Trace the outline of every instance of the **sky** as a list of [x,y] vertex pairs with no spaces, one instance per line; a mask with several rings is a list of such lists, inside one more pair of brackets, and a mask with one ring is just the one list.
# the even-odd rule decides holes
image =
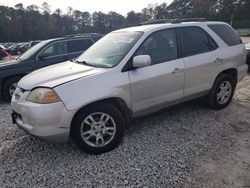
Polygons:
[[105,13],[109,12],[110,11],[114,11],[119,13],[123,15],[126,15],[126,13],[132,10],[136,11],[137,12],[141,11],[142,9],[148,6],[148,4],[156,4],[156,3],[160,4],[164,2],[168,4],[172,2],[172,0],[0,0],[0,5],[11,6],[13,7],[15,4],[22,3],[25,7],[32,4],[38,5],[40,6],[43,2],[47,2],[51,7],[52,10],[59,8],[65,13],[67,9],[70,5],[73,9],[77,9],[81,11],[87,11],[91,13],[95,12],[96,11],[101,11]]

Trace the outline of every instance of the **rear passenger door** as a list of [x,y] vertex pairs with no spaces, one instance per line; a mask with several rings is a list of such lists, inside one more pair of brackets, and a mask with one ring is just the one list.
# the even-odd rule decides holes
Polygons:
[[200,27],[196,26],[189,26],[187,27],[181,27],[178,29],[182,47],[181,50],[182,56],[184,57],[185,71],[184,97],[200,94],[209,90],[211,86],[213,78],[212,74],[216,69],[216,61],[221,61],[219,52],[218,47],[216,43],[206,31]]
[[68,57],[69,59],[73,59],[73,58],[77,57],[86,50],[94,43],[92,39],[75,39],[77,40],[73,40],[67,41],[67,45]]

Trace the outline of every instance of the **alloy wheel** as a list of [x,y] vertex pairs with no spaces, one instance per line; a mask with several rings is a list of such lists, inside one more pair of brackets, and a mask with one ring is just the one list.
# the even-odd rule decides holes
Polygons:
[[81,136],[84,142],[89,145],[95,147],[102,147],[106,145],[111,142],[114,137],[116,133],[116,125],[114,119],[109,115],[105,113],[101,112],[97,112],[89,115],[85,118],[81,125],[80,132],[81,130]]
[[219,104],[224,104],[228,102],[231,96],[232,92],[232,86],[230,82],[229,81],[225,81],[223,82],[222,82],[219,88],[217,95],[217,100]]

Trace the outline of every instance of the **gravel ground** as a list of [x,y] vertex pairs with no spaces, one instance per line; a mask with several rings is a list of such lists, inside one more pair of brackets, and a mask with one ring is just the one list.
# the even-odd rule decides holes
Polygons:
[[82,186],[93,187],[173,187],[250,187],[250,88],[250,77],[249,75],[239,84],[232,104],[224,110],[218,111],[210,110],[199,101],[188,102],[136,120],[127,132],[121,145],[113,151],[97,156],[89,155],[78,150],[74,143],[64,144],[50,144],[28,135],[11,123],[10,114],[10,105],[0,103],[0,187],[78,187]]

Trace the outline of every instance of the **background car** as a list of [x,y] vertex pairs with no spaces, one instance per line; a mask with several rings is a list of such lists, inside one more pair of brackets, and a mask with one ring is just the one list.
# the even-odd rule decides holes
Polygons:
[[6,49],[14,44],[15,43],[9,42],[5,43],[2,43],[1,45],[6,48]]
[[8,54],[7,50],[4,46],[0,45],[0,60],[1,60],[6,57],[8,56]]
[[24,44],[20,46],[18,52],[17,50],[17,55],[21,55],[22,54],[29,49],[29,43],[24,43]]
[[7,52],[13,55],[21,55],[21,47],[26,43],[18,43],[16,44],[15,44],[11,46],[7,49],[9,51]]
[[28,50],[20,56],[15,60],[10,61],[0,65],[0,72],[1,70],[0,79],[0,98],[3,98],[9,102],[16,88],[18,82],[22,77],[31,72],[38,69],[54,64],[66,61],[74,58],[78,56],[87,49],[94,43],[103,36],[99,34],[84,34],[82,35],[73,35],[60,38],[51,39],[43,41],[34,46]]

